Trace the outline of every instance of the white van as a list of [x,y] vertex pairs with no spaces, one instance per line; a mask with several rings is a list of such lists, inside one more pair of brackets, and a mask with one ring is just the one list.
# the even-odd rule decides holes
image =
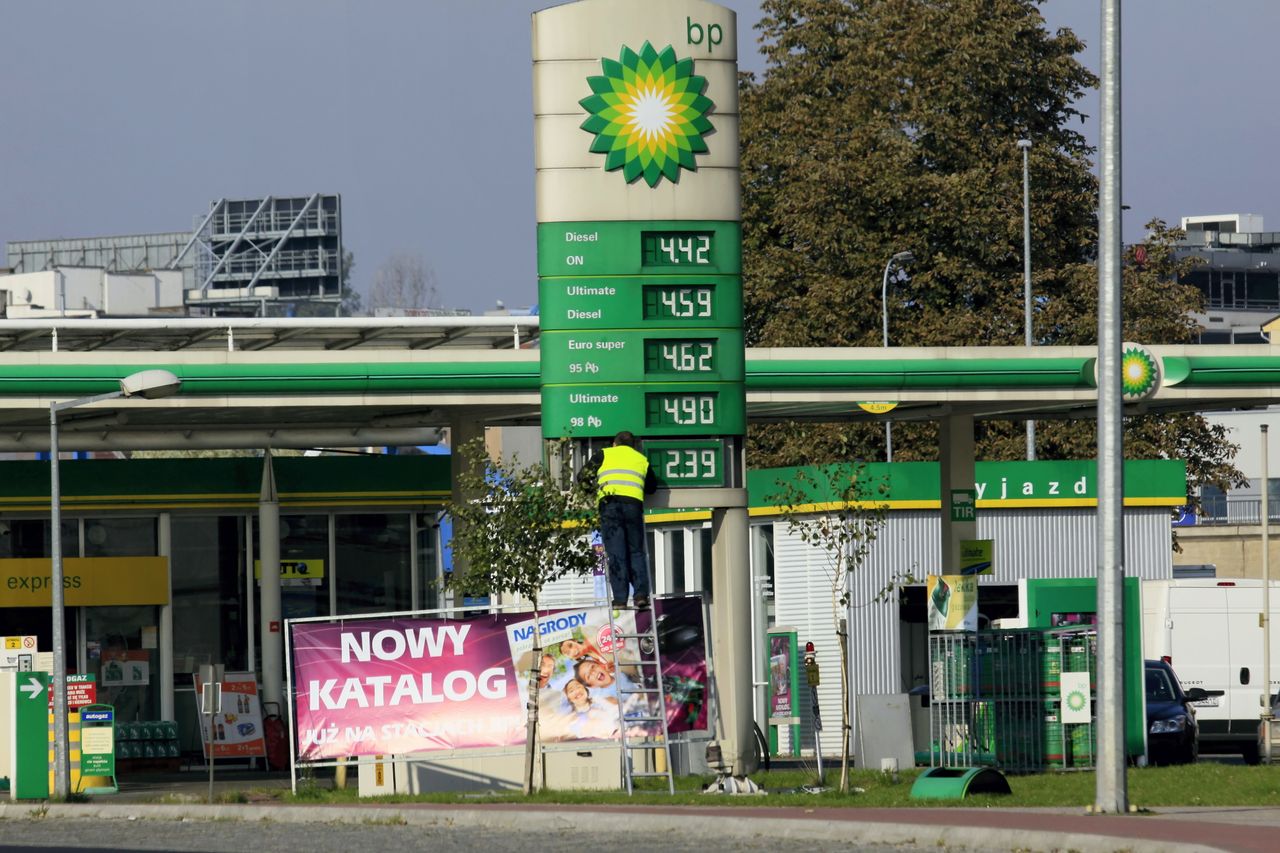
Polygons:
[[1275,692],[1280,662],[1280,585],[1273,581],[1270,592],[1272,688],[1268,692],[1262,672],[1262,580],[1252,579],[1232,580],[1201,578],[1143,582],[1143,658],[1159,658],[1170,662],[1184,689],[1195,687],[1224,692],[1195,704],[1202,752],[1239,752],[1248,763],[1258,763],[1258,728],[1264,695]]

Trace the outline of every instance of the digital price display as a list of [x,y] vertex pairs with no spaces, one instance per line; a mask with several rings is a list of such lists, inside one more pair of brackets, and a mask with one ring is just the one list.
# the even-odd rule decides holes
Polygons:
[[724,442],[717,439],[679,441],[645,441],[644,450],[657,480],[665,488],[708,487],[721,487],[725,485]]
[[716,371],[716,341],[712,339],[650,339],[646,338],[644,342],[644,362],[646,374],[670,375],[675,374],[697,374],[712,373]]
[[642,267],[688,267],[711,266],[713,262],[713,231],[643,231],[641,235],[641,257]]
[[714,392],[696,393],[682,393],[663,392],[659,393],[646,393],[645,398],[645,419],[646,427],[702,427],[712,432],[718,426],[718,394]]
[[714,287],[707,285],[644,285],[643,290],[643,319],[647,321],[664,320],[704,319],[713,317],[713,301]]

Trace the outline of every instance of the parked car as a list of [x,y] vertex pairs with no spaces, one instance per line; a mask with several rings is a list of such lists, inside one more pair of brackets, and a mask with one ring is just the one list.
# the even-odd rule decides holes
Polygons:
[[[1259,757],[1267,756],[1265,728],[1264,722],[1259,721],[1258,728],[1257,744]],[[1271,699],[1271,714],[1274,720],[1280,720],[1280,694],[1272,694]],[[1280,734],[1273,725],[1273,730],[1278,736],[1273,738],[1272,743],[1271,755],[1273,759],[1280,758]]]
[[1199,752],[1199,731],[1194,703],[1203,701],[1214,694],[1221,695],[1221,691],[1209,691],[1196,687],[1184,691],[1172,667],[1162,660],[1146,660],[1144,664],[1147,734],[1147,755],[1149,764],[1175,764],[1196,762]]

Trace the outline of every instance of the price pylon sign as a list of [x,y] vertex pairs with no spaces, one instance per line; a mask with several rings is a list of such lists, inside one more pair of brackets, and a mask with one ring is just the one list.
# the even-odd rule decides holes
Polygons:
[[535,13],[533,26],[535,141],[543,435],[547,438],[606,440],[626,429],[642,439],[661,488],[741,488],[740,443],[746,429],[739,189],[736,18],[731,10],[700,0],[649,0],[640,14],[620,14],[617,0],[582,0]]

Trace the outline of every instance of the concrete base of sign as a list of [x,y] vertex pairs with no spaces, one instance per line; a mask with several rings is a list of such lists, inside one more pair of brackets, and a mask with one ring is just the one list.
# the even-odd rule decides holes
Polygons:
[[480,792],[498,790],[521,790],[525,756],[521,753],[494,754],[478,752],[460,752],[437,756],[424,754],[420,757],[398,762],[394,765],[395,792],[399,794],[413,794],[443,792]]
[[[524,754],[469,751],[438,755],[402,756],[385,756],[381,763],[371,758],[361,758],[358,767],[359,796],[363,797],[444,792],[480,792],[500,790],[520,790],[523,784]],[[582,744],[582,749],[547,751],[541,756],[541,767],[535,770],[540,787],[562,790],[620,790],[622,786],[620,759],[616,745]]]
[[621,763],[617,745],[604,746],[583,744],[592,748],[572,751],[545,752],[543,756],[543,777],[545,787],[558,790],[609,790],[616,791],[622,789]]

